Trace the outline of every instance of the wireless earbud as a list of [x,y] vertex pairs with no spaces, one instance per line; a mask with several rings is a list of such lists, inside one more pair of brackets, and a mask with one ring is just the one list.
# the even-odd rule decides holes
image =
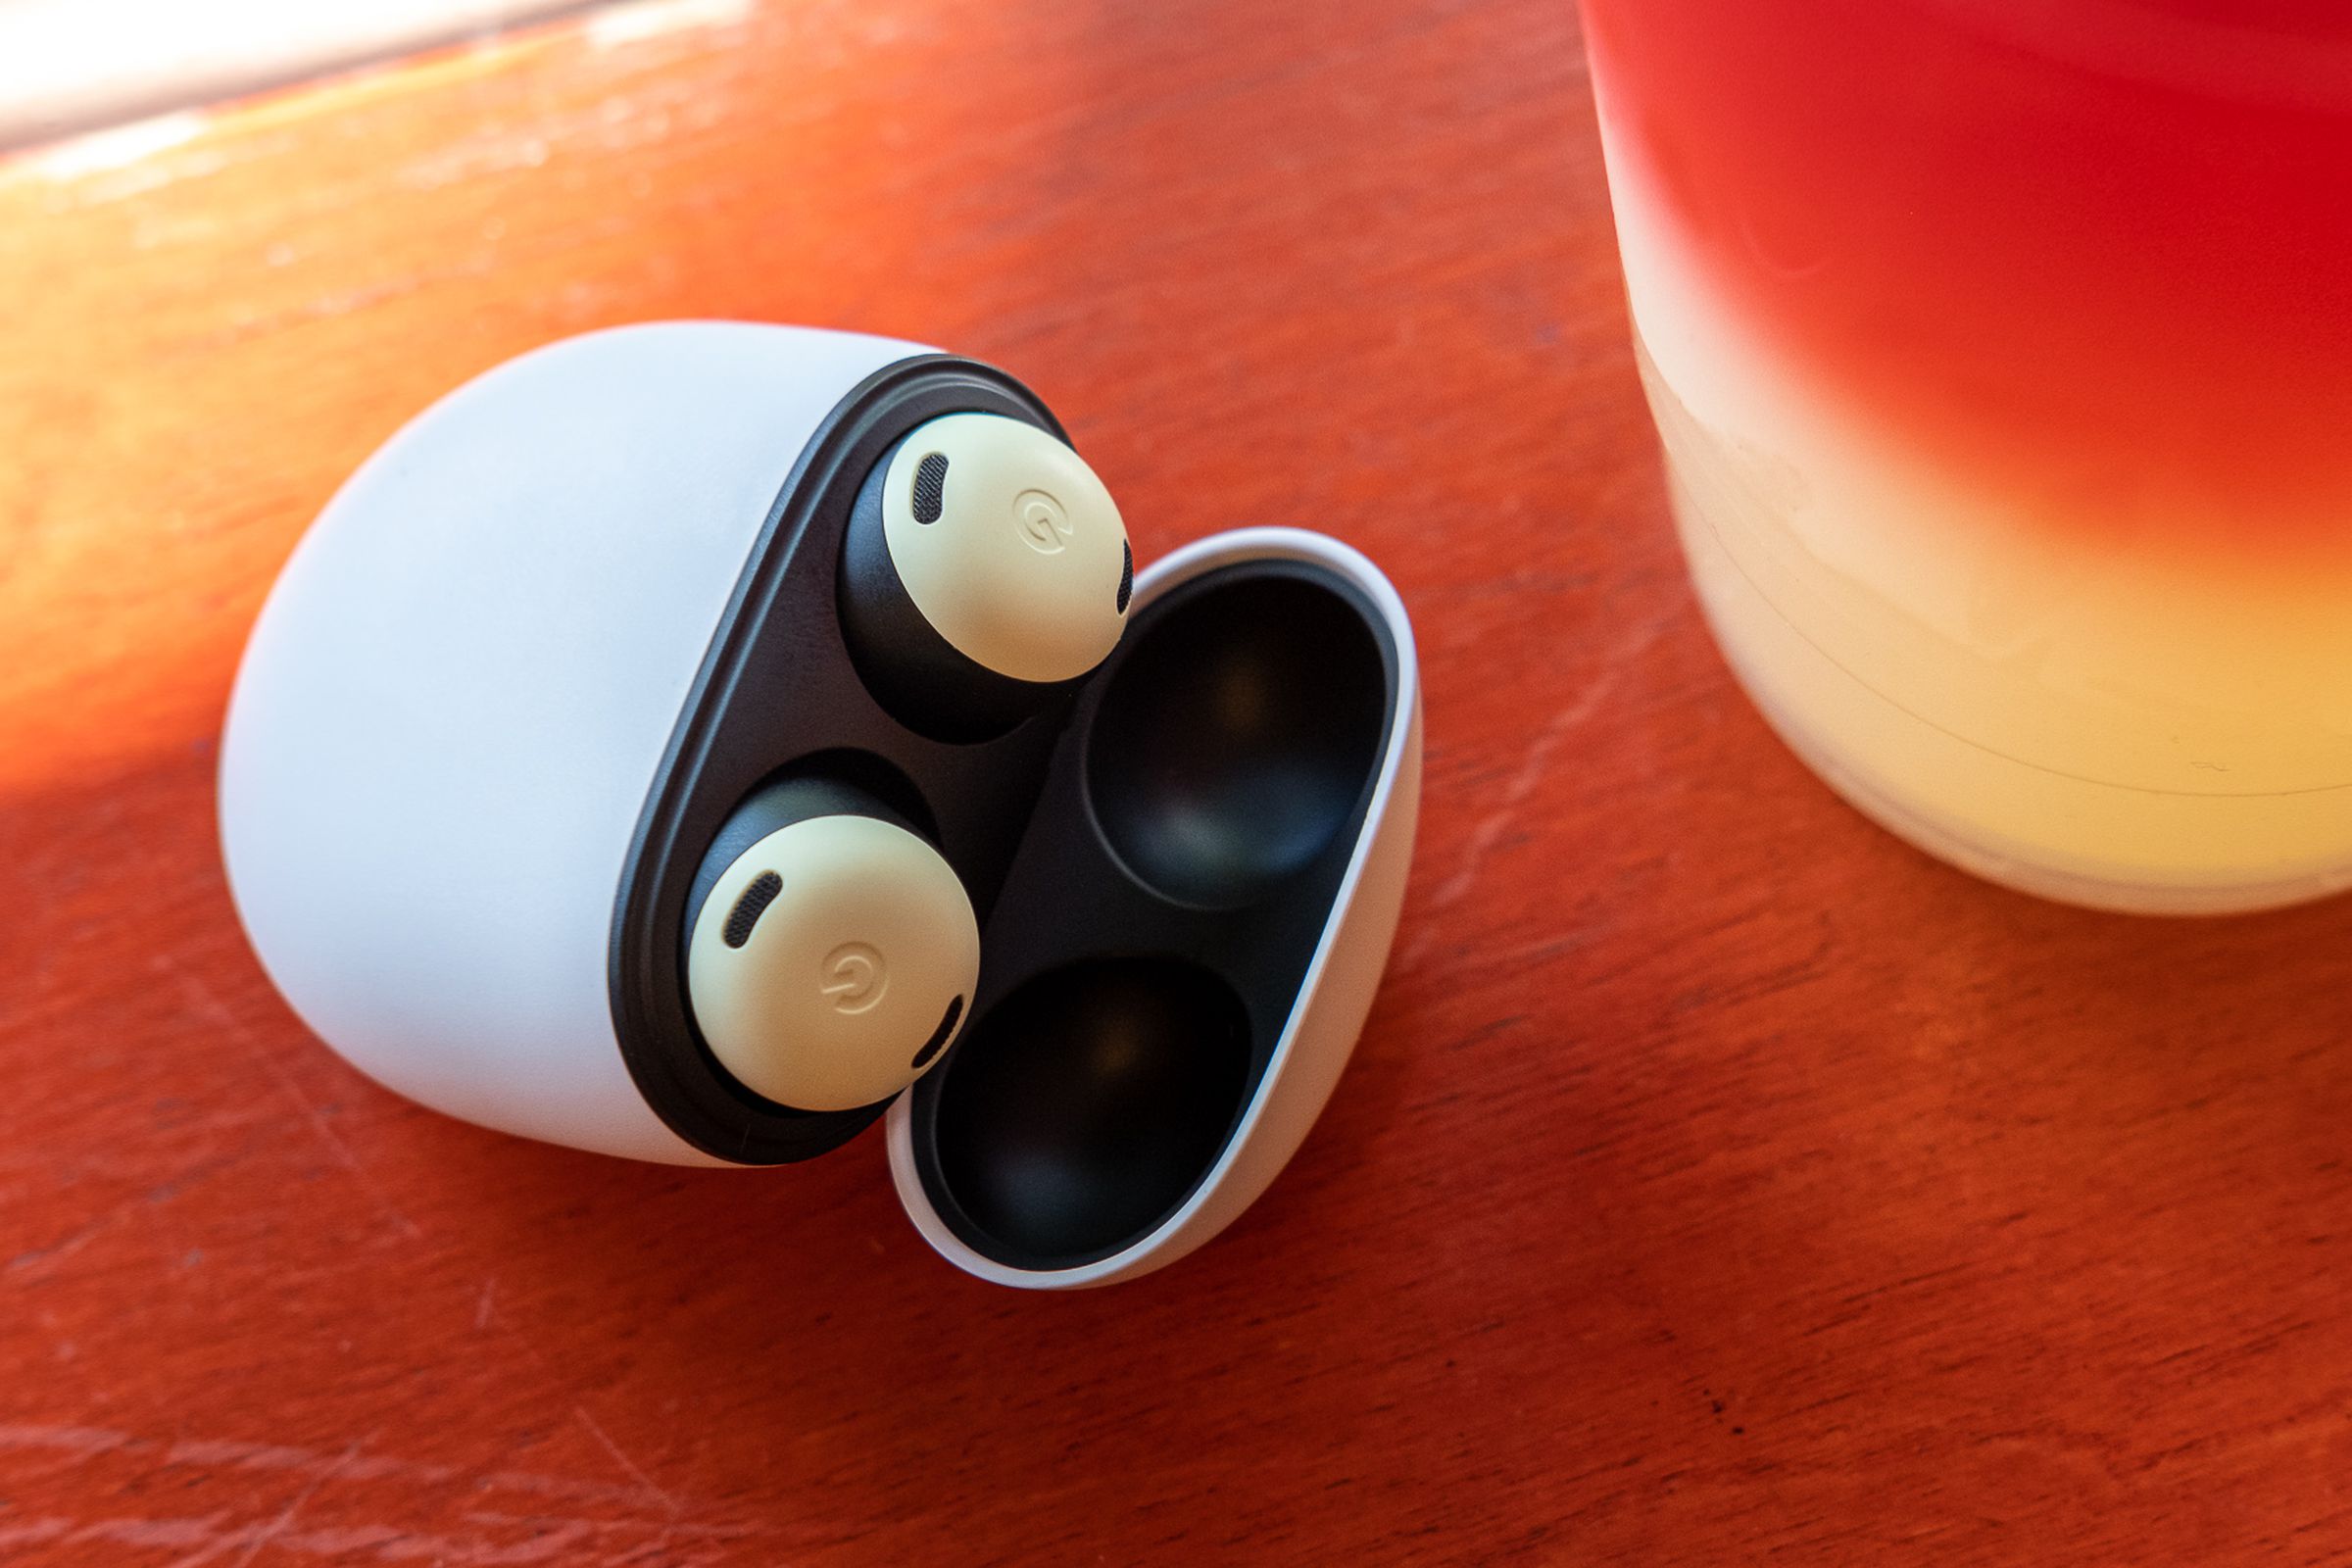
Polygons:
[[1120,514],[1099,477],[1065,443],[1033,424],[1001,416],[964,413],[934,418],[911,431],[875,466],[857,498],[842,556],[839,610],[852,658],[871,692],[901,721],[939,740],[973,741],[1007,730],[1096,668],[1118,642],[1132,591],[1133,559]]
[[688,1009],[712,1055],[742,1086],[778,1104],[808,1111],[846,1111],[882,1102],[904,1089],[939,1058],[962,1023],[979,978],[979,931],[968,896],[954,870],[927,840],[879,803],[849,786],[815,778],[794,778],[762,788],[738,808],[707,852],[690,896],[685,963]]

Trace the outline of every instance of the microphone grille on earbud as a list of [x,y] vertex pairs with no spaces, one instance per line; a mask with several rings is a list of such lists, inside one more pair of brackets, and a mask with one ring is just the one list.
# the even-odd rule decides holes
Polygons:
[[912,495],[912,514],[916,522],[927,525],[936,522],[942,514],[944,504],[944,481],[949,466],[948,457],[934,452],[921,459],[914,477]]
[[730,912],[721,932],[723,944],[730,949],[740,949],[747,943],[760,916],[782,890],[782,879],[775,871],[762,871],[745,890]]
[[936,1028],[912,1059],[910,1065],[913,1070],[919,1070],[929,1065],[953,1034],[964,1008],[965,999],[958,994],[952,1001]]

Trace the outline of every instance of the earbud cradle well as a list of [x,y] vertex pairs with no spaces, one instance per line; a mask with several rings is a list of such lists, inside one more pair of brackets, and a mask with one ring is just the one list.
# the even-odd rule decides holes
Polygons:
[[[1249,528],[1209,537],[1175,553],[1138,576],[1129,635],[1083,698],[1046,786],[1031,833],[983,939],[990,952],[974,1020],[943,1066],[892,1104],[887,1131],[893,1176],[910,1217],[941,1255],[980,1278],[1028,1288],[1078,1289],[1133,1278],[1177,1260],[1225,1228],[1266,1189],[1313,1125],[1353,1050],[1375,994],[1398,919],[1417,820],[1421,748],[1419,677],[1410,621],[1392,585],[1362,555],[1325,536],[1287,528]],[[1162,885],[1133,853],[1140,823],[1152,817],[1228,878],[1210,900]],[[1308,703],[1328,712],[1302,747],[1297,710]]]

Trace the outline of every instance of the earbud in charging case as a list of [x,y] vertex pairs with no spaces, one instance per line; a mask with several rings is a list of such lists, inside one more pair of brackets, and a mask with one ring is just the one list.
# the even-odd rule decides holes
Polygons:
[[1395,590],[1360,554],[1313,532],[1251,527],[1201,540],[1138,572],[1115,506],[1035,395],[995,368],[894,340],[794,327],[686,321],[617,329],[558,343],[487,373],[418,416],[359,469],[297,547],[254,629],[231,702],[220,776],[223,852],[241,919],[270,978],[318,1035],[378,1082],[456,1117],[563,1145],[676,1164],[772,1165],[828,1152],[886,1114],[890,1166],[906,1212],[936,1250],[976,1276],[1030,1289],[1102,1284],[1162,1266],[1217,1233],[1260,1194],[1302,1140],[1354,1047],[1395,933],[1417,810],[1421,722],[1412,630]]

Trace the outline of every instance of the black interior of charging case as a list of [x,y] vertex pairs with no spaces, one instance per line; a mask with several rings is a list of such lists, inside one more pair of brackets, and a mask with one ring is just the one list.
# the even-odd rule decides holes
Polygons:
[[1159,1227],[1208,1176],[1260,1085],[1304,982],[1364,824],[1395,716],[1397,662],[1384,620],[1351,583],[1310,563],[1269,560],[1229,564],[1175,586],[1138,609],[1118,649],[1078,698],[1003,892],[984,924],[982,976],[973,1018],[945,1059],[910,1090],[913,1153],[926,1195],[943,1221],[972,1250],[1008,1266],[1039,1270],[1074,1267],[1113,1254]]
[[695,870],[736,805],[780,773],[809,772],[858,784],[931,837],[969,890],[982,924],[982,969],[970,1020],[948,1054],[910,1089],[914,1158],[933,1208],[968,1247],[1010,1267],[1074,1268],[1119,1251],[1162,1224],[1208,1176],[1261,1084],[1308,972],[1362,829],[1397,712],[1398,656],[1382,615],[1352,583],[1324,566],[1283,558],[1214,567],[1137,606],[1120,645],[1096,674],[1004,735],[958,745],[915,734],[874,702],[849,660],[835,596],[843,542],[863,479],[908,430],[950,412],[997,413],[1062,433],[1039,401],[1002,371],[942,355],[892,365],[851,394],[809,442],[768,518],[655,778],[617,889],[609,976],[615,1031],[633,1078],[662,1120],[696,1148],[739,1163],[771,1163],[822,1153],[872,1122],[888,1102],[838,1112],[807,1112],[763,1100],[722,1070],[695,1031],[683,987],[683,933]]

